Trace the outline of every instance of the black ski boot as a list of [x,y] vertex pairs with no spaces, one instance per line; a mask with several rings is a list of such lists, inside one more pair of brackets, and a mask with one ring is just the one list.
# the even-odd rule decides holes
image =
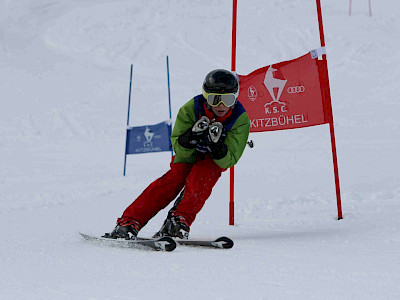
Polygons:
[[133,220],[129,221],[124,221],[126,220],[119,219],[117,220],[117,224],[113,231],[110,233],[105,233],[104,238],[110,238],[114,239],[121,238],[128,240],[136,240],[139,229],[139,223]]
[[155,238],[159,238],[164,236],[177,237],[181,239],[188,239],[189,235],[190,228],[184,217],[180,216],[173,216],[169,217],[165,220],[163,225],[160,230],[152,237]]

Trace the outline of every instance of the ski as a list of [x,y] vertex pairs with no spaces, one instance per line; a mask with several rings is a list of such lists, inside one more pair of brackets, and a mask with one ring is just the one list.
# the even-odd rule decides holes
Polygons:
[[133,240],[117,239],[101,237],[93,236],[81,233],[79,233],[85,240],[101,245],[106,245],[119,247],[130,248],[151,250],[164,251],[173,251],[176,247],[176,241],[169,237],[164,237],[153,239],[137,239]]
[[222,249],[229,249],[233,247],[234,243],[232,240],[226,237],[220,237],[215,240],[189,240],[191,239],[186,240],[176,239],[175,241],[180,245],[184,246],[201,247],[213,248]]
[[[230,238],[226,237],[220,237],[214,240],[210,239],[211,240],[195,240],[187,239],[189,240],[180,239],[178,238],[173,240],[178,244],[183,246],[202,247],[210,248],[223,249],[229,249],[233,247],[234,243]],[[143,241],[150,240],[151,239],[142,238],[138,238],[140,240],[145,240]]]

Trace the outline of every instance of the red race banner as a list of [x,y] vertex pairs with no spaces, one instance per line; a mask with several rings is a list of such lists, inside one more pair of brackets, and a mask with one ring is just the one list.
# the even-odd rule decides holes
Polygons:
[[325,65],[323,60],[318,60],[318,56],[325,54],[325,48],[319,48],[308,53],[296,59],[282,62],[261,68],[245,76],[239,75],[240,83],[240,91],[238,99],[245,107],[250,119],[251,125],[250,132],[257,132],[290,129],[318,125],[328,123],[331,119],[332,114],[330,107],[329,87],[328,82],[325,78]]

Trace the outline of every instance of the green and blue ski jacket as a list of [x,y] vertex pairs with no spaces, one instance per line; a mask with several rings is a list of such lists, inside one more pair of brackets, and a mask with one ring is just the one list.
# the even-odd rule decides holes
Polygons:
[[[220,121],[224,127],[224,133],[226,137],[224,141],[228,149],[227,153],[224,158],[214,160],[217,165],[223,169],[227,169],[235,165],[239,160],[243,153],[249,136],[250,124],[249,118],[243,106],[240,102],[237,102],[231,111],[221,120],[217,117],[215,121]],[[210,113],[214,114],[206,109],[206,100],[202,95],[198,95],[189,101],[180,108],[171,136],[171,141],[175,154],[174,163],[194,163],[197,159],[196,149],[190,149],[182,147],[178,142],[179,136],[185,133],[190,128],[203,116],[208,116],[209,120],[214,119],[209,117]]]

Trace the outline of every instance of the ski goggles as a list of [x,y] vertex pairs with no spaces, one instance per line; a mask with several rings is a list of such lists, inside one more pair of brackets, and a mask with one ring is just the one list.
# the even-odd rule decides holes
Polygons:
[[203,90],[203,95],[207,101],[207,102],[210,106],[215,107],[221,104],[222,102],[226,107],[230,107],[234,105],[236,101],[236,94],[230,93],[232,94],[226,94],[208,93],[204,91]]

